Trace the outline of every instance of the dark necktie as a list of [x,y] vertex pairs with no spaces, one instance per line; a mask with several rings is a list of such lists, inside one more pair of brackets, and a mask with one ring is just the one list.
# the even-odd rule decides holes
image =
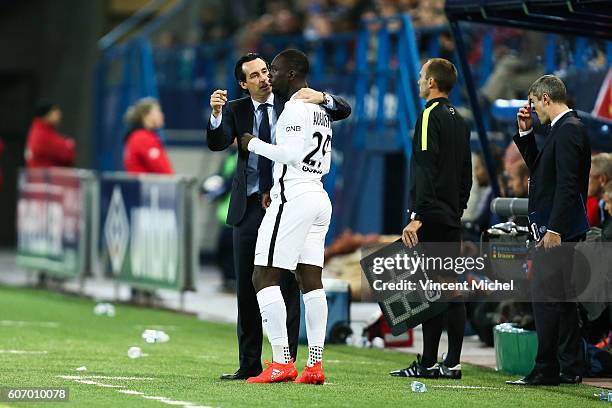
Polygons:
[[[269,192],[271,189],[273,184],[272,167],[272,160],[260,155],[258,159],[259,192],[262,193]],[[269,104],[263,103],[257,108],[262,112],[262,116],[258,132],[258,138],[267,143],[271,143],[271,133],[269,121],[268,110]]]

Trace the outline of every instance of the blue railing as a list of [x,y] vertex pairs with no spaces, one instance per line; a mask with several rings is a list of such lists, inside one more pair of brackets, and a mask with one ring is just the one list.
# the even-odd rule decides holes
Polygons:
[[117,43],[158,10],[166,2],[161,0],[153,0],[141,10],[99,40],[98,45],[101,54],[95,70],[94,97],[94,115],[93,130],[95,150],[92,159],[96,170],[109,171],[122,169],[122,154],[125,131],[123,116],[129,106],[138,99],[147,96],[159,98],[158,84],[156,79],[157,69],[153,55],[154,53],[149,38],[162,24],[170,20],[188,4],[187,0],[180,0],[170,9],[154,19],[141,28],[137,35],[122,44]]

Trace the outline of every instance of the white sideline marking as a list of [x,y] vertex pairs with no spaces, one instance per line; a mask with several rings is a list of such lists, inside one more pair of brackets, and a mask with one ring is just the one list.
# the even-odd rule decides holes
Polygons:
[[0,354],[48,354],[48,351],[43,351],[23,350],[0,350]]
[[95,384],[100,387],[109,388],[125,388],[125,386],[117,385],[106,384],[100,383]]
[[97,382],[90,380],[84,380],[76,379],[78,380],[73,380],[73,381],[84,384],[93,385],[97,385]]
[[197,358],[208,359],[218,359],[218,357],[217,356],[207,355],[201,355],[197,356]]
[[76,376],[70,375],[68,376],[57,376],[60,378],[68,380],[87,379],[99,379],[122,380],[153,380],[156,378],[148,377],[133,377],[111,376],[96,375],[82,376]]
[[454,385],[433,385],[430,387],[435,388],[442,388],[463,389],[477,389],[496,390],[500,390],[503,388],[496,387],[478,386],[474,386]]
[[[191,402],[177,400],[173,400],[167,397],[159,396],[150,396],[146,395],[142,392],[131,390],[122,389],[116,391],[123,394],[130,395],[140,396],[145,399],[151,400],[155,400],[168,405],[181,406],[185,408],[213,408],[208,406],[201,406]],[[123,388],[125,386],[105,384],[90,380],[86,380],[86,378],[124,379],[147,380],[152,380],[155,378],[145,377],[122,377],[100,376],[57,376],[60,378],[84,384],[107,388]]]
[[58,328],[59,324],[56,322],[48,322],[26,321],[3,320],[2,320],[0,320],[0,326],[4,326],[6,327],[10,326],[15,327],[21,327],[32,326],[52,328]]
[[128,390],[119,390],[117,391],[124,394],[133,395],[144,395],[144,393],[138,391]]
[[189,402],[184,401],[166,400],[160,400],[160,402],[170,405],[181,405],[185,407],[186,406],[190,407],[194,405],[193,404]]
[[169,330],[174,330],[178,329],[178,326],[172,325],[135,325],[134,327],[138,329],[150,329]]

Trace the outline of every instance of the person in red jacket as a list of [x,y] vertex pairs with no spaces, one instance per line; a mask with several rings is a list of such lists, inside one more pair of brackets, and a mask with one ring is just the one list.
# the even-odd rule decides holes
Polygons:
[[143,98],[128,109],[125,116],[125,120],[129,126],[129,130],[125,139],[124,154],[124,164],[125,170],[129,173],[141,173],[174,174],[174,171],[162,142],[155,130],[164,127],[164,116],[158,101],[153,98]]
[[73,166],[76,155],[76,147],[74,141],[68,138],[57,131],[62,119],[62,111],[57,105],[45,101],[39,103],[36,109],[34,118],[28,133],[25,155],[26,165],[27,168],[38,168],[58,166],[63,167]]
[[[148,97],[139,100],[127,110],[124,118],[129,128],[125,138],[124,151],[124,167],[126,172],[136,174],[175,174],[163,144],[156,131],[164,127],[164,116],[159,103],[156,99]],[[154,291],[131,288],[131,301],[136,304],[152,306],[161,303],[161,299]]]

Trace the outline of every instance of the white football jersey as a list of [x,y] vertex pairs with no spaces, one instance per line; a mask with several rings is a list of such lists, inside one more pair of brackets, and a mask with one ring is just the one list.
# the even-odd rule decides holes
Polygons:
[[279,198],[283,201],[289,200],[306,192],[323,191],[321,177],[329,172],[331,161],[332,139],[332,121],[325,109],[319,105],[304,102],[292,97],[285,105],[285,107],[276,124],[276,145],[271,145],[254,139],[249,145],[249,149],[274,161],[274,185],[271,191],[272,199]]

